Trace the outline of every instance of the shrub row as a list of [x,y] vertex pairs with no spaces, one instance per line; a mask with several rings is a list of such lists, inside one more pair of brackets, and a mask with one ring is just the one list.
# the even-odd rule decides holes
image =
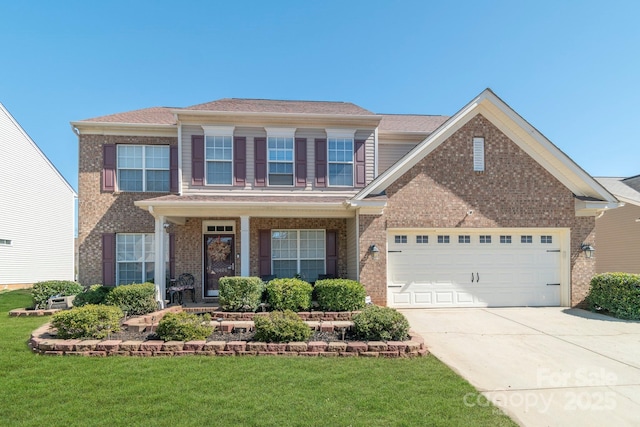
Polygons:
[[594,311],[604,311],[618,318],[632,320],[640,320],[640,275],[636,274],[618,273],[605,273],[594,276],[591,281],[589,294],[587,295],[586,300],[589,308]]
[[141,284],[134,284],[118,286],[109,291],[105,298],[105,304],[109,305],[113,305],[118,307],[129,315],[143,315],[158,310],[158,305],[155,296],[155,285],[151,283],[145,283]]
[[297,278],[288,278],[274,279],[265,284],[258,277],[225,277],[220,279],[220,306],[225,311],[256,311],[264,297],[271,309],[279,311],[285,310],[300,311],[308,310],[311,306],[312,293],[315,292],[320,311],[349,311],[362,309],[365,305],[366,292],[363,285],[356,281],[344,279],[326,279],[317,281],[314,289],[309,283]]
[[80,307],[76,307],[70,310],[61,311],[54,314],[51,322],[53,327],[58,328],[57,336],[62,339],[75,338],[88,338],[101,339],[107,337],[110,332],[116,332],[120,330],[120,320],[124,315],[121,309],[117,307],[104,305],[87,305]]

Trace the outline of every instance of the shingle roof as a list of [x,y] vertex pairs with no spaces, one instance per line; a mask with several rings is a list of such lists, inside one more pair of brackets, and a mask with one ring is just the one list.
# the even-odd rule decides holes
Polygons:
[[176,122],[173,113],[171,113],[172,108],[166,107],[151,107],[132,111],[103,116],[82,120],[86,122],[120,123],[137,124],[175,124]]
[[201,110],[214,111],[237,112],[281,113],[296,113],[350,115],[373,115],[373,113],[352,103],[344,102],[314,101],[277,100],[257,99],[226,98],[206,103],[187,107],[186,110]]
[[431,133],[449,118],[448,116],[428,115],[412,115],[390,114],[380,114],[382,119],[379,125],[379,131],[384,132],[390,132],[394,131],[401,132],[418,132]]
[[607,177],[599,177],[594,178],[611,193],[617,197],[623,198],[627,200],[632,201],[636,204],[640,205],[640,193],[625,183],[625,178]]

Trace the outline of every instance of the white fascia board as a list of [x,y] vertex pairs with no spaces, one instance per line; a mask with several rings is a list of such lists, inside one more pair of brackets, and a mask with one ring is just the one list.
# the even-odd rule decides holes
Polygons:
[[575,208],[576,216],[595,216],[602,212],[624,206],[624,203],[619,202],[599,201],[585,200],[575,199]]
[[344,203],[349,209],[353,209],[358,210],[359,214],[382,215],[387,204],[386,200],[377,200],[373,201],[363,200],[349,200]]
[[139,136],[177,136],[178,128],[177,124],[152,124],[130,123],[89,122],[71,122],[72,129],[77,130],[77,134],[110,135]]

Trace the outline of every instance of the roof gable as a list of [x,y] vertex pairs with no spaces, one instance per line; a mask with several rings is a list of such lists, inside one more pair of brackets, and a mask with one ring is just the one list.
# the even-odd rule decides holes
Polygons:
[[491,91],[486,89],[458,112],[443,123],[422,142],[390,168],[371,182],[368,186],[355,196],[353,200],[362,200],[371,194],[379,194],[444,142],[476,115],[481,114],[578,197],[585,197],[609,203],[606,207],[616,207],[617,199],[545,137]]

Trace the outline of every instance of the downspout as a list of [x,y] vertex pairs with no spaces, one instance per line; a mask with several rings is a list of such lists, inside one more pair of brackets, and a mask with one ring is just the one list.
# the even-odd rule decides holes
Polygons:
[[176,121],[178,125],[178,194],[182,196],[183,190],[182,167],[182,123],[178,119],[178,115],[174,114]]
[[374,179],[377,178],[378,174],[378,127],[376,127],[374,131]]

